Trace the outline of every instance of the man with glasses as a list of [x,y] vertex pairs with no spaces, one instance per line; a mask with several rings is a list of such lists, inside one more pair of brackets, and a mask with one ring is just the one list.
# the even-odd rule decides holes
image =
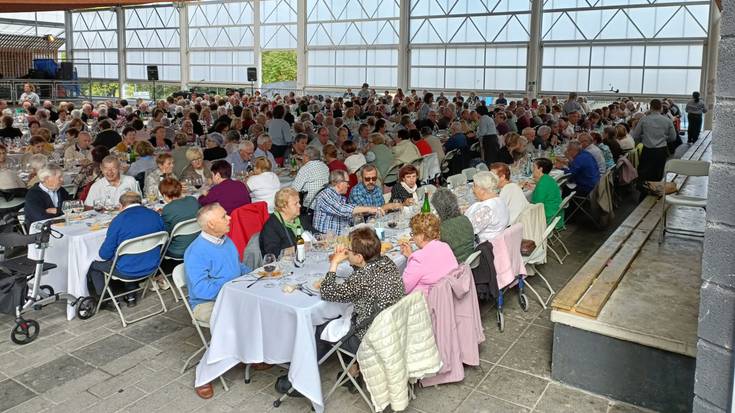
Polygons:
[[352,215],[365,214],[378,214],[382,213],[382,208],[374,206],[360,206],[347,202],[345,195],[349,188],[349,177],[346,171],[340,170],[334,170],[329,175],[329,186],[323,190],[316,196],[315,201],[314,228],[321,233],[333,232],[331,233],[339,234],[352,224]]
[[109,155],[102,160],[101,165],[101,171],[103,176],[99,179],[91,186],[85,202],[85,206],[90,208],[94,206],[95,201],[108,202],[117,202],[120,196],[128,192],[132,192],[141,193],[137,181],[131,176],[120,174],[120,163],[118,159],[115,155]]
[[373,165],[365,165],[360,172],[361,182],[354,186],[349,197],[349,203],[357,205],[380,207],[386,212],[390,210],[399,209],[402,205],[398,203],[389,204],[385,204],[385,201],[382,190],[382,186],[378,181],[378,173],[377,168]]

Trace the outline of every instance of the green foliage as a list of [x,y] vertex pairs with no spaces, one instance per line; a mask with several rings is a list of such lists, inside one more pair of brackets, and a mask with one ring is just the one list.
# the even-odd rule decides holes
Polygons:
[[262,53],[262,83],[267,84],[284,81],[291,81],[296,80],[297,74],[297,57],[295,51],[267,51]]

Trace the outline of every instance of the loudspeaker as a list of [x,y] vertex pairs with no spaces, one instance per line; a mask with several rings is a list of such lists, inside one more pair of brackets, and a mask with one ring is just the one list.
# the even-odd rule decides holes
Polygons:
[[59,75],[59,79],[64,80],[72,80],[75,78],[73,77],[74,71],[74,67],[72,62],[61,62],[60,64]]
[[257,69],[254,67],[248,67],[247,70],[247,81],[252,82],[258,81],[257,80]]
[[155,65],[148,65],[147,68],[147,80],[150,81],[157,81],[159,80],[158,71],[158,67]]

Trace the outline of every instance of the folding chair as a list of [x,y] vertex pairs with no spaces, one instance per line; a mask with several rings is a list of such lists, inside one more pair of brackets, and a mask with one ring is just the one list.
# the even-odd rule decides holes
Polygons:
[[453,188],[457,188],[461,186],[463,186],[467,184],[467,176],[461,173],[459,174],[453,175],[447,178],[447,181],[449,185]]
[[546,228],[545,233],[544,231],[542,242],[527,256],[523,256],[523,262],[525,266],[530,267],[534,274],[539,276],[545,284],[550,293],[547,299],[543,300],[538,293],[529,282],[527,277],[525,281],[526,285],[537,298],[544,310],[546,309],[548,304],[555,293],[548,281],[538,269],[533,261],[536,253],[544,248],[544,244],[548,245],[547,241],[551,234],[552,234],[561,218],[560,216],[556,216]]
[[479,264],[479,257],[481,253],[481,251],[475,251],[467,257],[464,263],[470,266],[470,268],[476,268]]
[[489,171],[489,169],[487,165],[484,162],[482,163],[477,164],[475,168],[479,171]]
[[429,194],[429,197],[435,192],[437,188],[433,185],[429,184],[419,187],[416,191],[417,197],[419,201],[419,202],[423,202],[424,194],[427,193]]
[[[182,299],[185,307],[191,319],[191,321],[201,340],[203,345],[187,359],[181,370],[182,375],[187,369],[191,361],[200,353],[208,349],[208,343],[203,333],[202,328],[210,329],[210,324],[196,319],[185,295],[183,289],[187,287],[187,280],[183,263],[176,266],[172,272],[172,277],[174,285]],[[223,377],[220,375],[220,380],[225,391],[230,391]]]
[[[554,227],[551,234],[549,239],[549,243],[547,243],[547,247],[552,253],[560,264],[563,264],[563,259],[564,259],[571,254],[561,238],[559,230]],[[566,209],[570,202],[572,198],[576,195],[576,191],[572,191],[568,196],[563,199],[558,209],[555,214],[553,219],[557,218],[557,217],[561,219],[561,213]],[[552,243],[559,243],[563,249],[565,254],[564,257],[560,257],[556,250],[552,247]]]
[[[594,201],[594,195],[598,190],[601,185],[608,185],[612,186],[612,171],[609,170],[603,175],[590,193],[584,196],[580,195],[574,195],[571,200],[572,209],[565,219],[570,220],[576,213],[580,211],[589,218],[592,223],[599,228],[601,227],[599,220],[596,220],[592,213],[592,204]],[[609,195],[614,198],[614,192]]]
[[384,185],[389,186],[391,186],[395,184],[398,180],[398,175],[399,169],[404,165],[402,164],[397,164],[390,168],[386,175],[385,179],[383,181]]
[[478,172],[477,168],[471,167],[473,168],[467,168],[462,170],[462,174],[466,177],[467,181],[470,182],[473,180],[474,175]]
[[452,162],[454,158],[460,155],[460,149],[454,149],[446,153],[441,165],[440,169],[442,174],[446,174],[450,173],[451,169]]
[[[704,231],[698,231],[681,228],[671,228],[667,227],[667,205],[701,208],[706,211],[707,201],[707,197],[698,197],[676,194],[667,195],[664,189],[662,200],[662,222],[659,243],[662,243],[667,232],[677,235],[700,237],[704,237]],[[705,161],[675,159],[667,160],[665,165],[664,176],[670,173],[687,176],[708,176],[710,163]]]
[[388,193],[383,193],[384,202],[387,203],[389,203],[391,199],[392,195],[389,191]]
[[[163,258],[159,267],[159,272],[163,277],[167,277],[172,274],[167,274],[162,267],[163,260],[169,260],[179,262],[183,262],[183,257],[174,257],[170,255],[168,250],[173,240],[178,237],[197,234],[202,230],[195,217],[191,219],[182,221],[176,224],[172,230],[164,249]],[[180,301],[179,300],[175,291],[171,288],[171,292],[176,302]],[[145,296],[146,290],[143,293],[143,299]]]
[[[120,317],[123,327],[159,314],[168,312],[163,298],[158,289],[155,290],[161,303],[162,308],[157,312],[142,316],[133,320],[126,320],[117,301],[118,297],[147,288],[153,276],[158,273],[158,268],[163,257],[163,248],[168,238],[168,234],[165,230],[127,240],[120,244],[118,247],[109,272],[105,272],[105,283],[101,297],[98,302],[96,308],[95,313],[99,312],[101,306],[104,301],[111,300]],[[156,248],[161,248],[159,255],[159,262],[154,271],[146,275],[134,278],[123,278],[114,274],[118,259],[122,256],[127,255],[134,255],[144,253],[152,250]],[[139,287],[134,290],[115,295],[109,285],[112,280],[119,281],[125,283],[138,283],[142,281],[146,281],[143,287]],[[105,298],[105,294],[108,294],[109,298]]]

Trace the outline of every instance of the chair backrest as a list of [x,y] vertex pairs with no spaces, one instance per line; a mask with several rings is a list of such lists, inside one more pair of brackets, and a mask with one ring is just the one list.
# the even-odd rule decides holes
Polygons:
[[447,182],[454,188],[456,188],[465,185],[467,182],[467,177],[463,174],[457,174],[451,176],[447,178]]
[[489,171],[489,170],[488,166],[484,163],[479,163],[481,164],[476,165],[476,169],[479,171]]
[[559,207],[556,212],[555,216],[558,216],[562,210],[564,210],[569,204],[572,198],[576,195],[576,191],[573,191],[563,199],[559,206]]
[[476,168],[472,167],[473,168],[467,168],[462,170],[462,174],[466,177],[467,181],[472,181],[474,176],[478,171]]
[[9,201],[5,200],[5,198],[1,196],[0,197],[0,209],[7,209],[16,208],[24,204],[25,200],[24,198],[15,198]]
[[185,269],[183,262],[175,267],[172,273],[172,278],[176,289],[183,302],[186,309],[190,317],[193,324],[202,324],[197,321],[194,316],[188,300],[185,295],[183,289],[187,287],[187,281]]
[[172,230],[170,235],[170,239],[180,236],[192,235],[201,232],[201,228],[195,217],[187,220],[182,221],[176,224]]
[[161,246],[165,245],[168,239],[168,233],[165,231],[161,231],[149,234],[148,234],[123,241],[117,248],[116,255],[119,256],[145,253]]
[[429,184],[422,186],[418,188],[416,192],[419,202],[423,202],[424,194],[427,193],[429,194],[429,198],[436,190],[436,186]]
[[475,268],[478,266],[480,261],[479,258],[482,252],[483,251],[477,250],[468,256],[464,262],[466,264],[470,266],[470,268]]
[[385,179],[384,177],[383,183],[387,185],[390,184],[397,182],[399,169],[404,165],[402,164],[399,164],[392,166],[386,174]]
[[670,173],[674,173],[687,176],[709,176],[709,171],[710,163],[705,161],[677,159],[669,159],[665,165],[665,174]]
[[473,143],[470,148],[470,151],[475,152],[479,152],[480,150],[480,141]]
[[447,173],[450,171],[450,167],[453,160],[456,156],[460,155],[460,150],[458,149],[453,149],[445,154],[445,156],[441,164],[440,168],[442,173]]

